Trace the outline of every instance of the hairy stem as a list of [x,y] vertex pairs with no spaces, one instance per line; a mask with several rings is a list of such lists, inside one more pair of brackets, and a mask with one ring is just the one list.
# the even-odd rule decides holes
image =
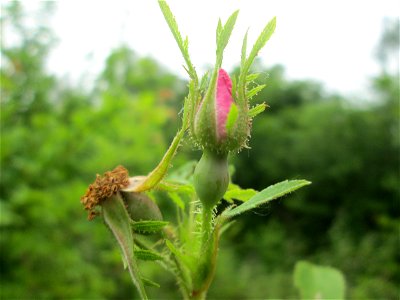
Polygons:
[[211,209],[207,207],[203,207],[202,218],[202,252],[203,252],[207,249],[208,243],[209,245],[212,229],[212,209]]

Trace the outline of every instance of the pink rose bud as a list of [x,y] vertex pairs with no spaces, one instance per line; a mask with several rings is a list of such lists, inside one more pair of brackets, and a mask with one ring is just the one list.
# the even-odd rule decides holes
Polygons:
[[247,114],[247,103],[244,107],[240,107],[235,103],[232,91],[232,82],[226,70],[220,69],[214,81],[212,80],[204,98],[200,104],[195,117],[194,123],[194,127],[192,131],[196,141],[202,148],[218,153],[227,153],[241,148],[246,140],[249,129]]

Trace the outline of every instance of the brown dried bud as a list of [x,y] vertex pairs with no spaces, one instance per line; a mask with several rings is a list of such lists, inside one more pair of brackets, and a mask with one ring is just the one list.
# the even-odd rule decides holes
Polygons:
[[95,211],[95,207],[102,203],[101,202],[110,197],[129,185],[129,175],[127,170],[122,166],[117,166],[114,170],[105,172],[103,176],[97,174],[94,183],[90,184],[84,196],[81,197],[81,202],[86,210],[88,210],[88,219],[91,220],[98,214]]

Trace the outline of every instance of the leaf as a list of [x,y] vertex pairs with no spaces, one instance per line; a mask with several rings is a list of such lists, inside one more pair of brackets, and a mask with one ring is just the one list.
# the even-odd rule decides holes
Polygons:
[[243,189],[241,188],[237,185],[231,184],[227,191],[226,192],[223,197],[226,201],[233,202],[234,198],[236,200],[243,201],[243,202],[247,201],[256,194],[257,194],[257,191],[253,189]]
[[238,117],[238,110],[237,106],[233,103],[232,102],[226,121],[226,127],[227,133],[230,133],[234,127],[235,124]]
[[179,208],[183,210],[185,209],[185,204],[184,202],[178,194],[179,193],[173,192],[168,192],[168,195]]
[[160,0],[158,2],[161,10],[168,25],[174,37],[183,56],[186,63],[189,75],[197,84],[198,80],[197,74],[193,65],[190,58],[188,51],[188,38],[183,40],[178,28],[177,22],[170,9],[166,1]]
[[183,279],[184,279],[185,284],[191,285],[191,279],[189,267],[190,265],[186,257],[177,249],[173,243],[168,240],[166,240],[166,245],[167,247],[173,255],[176,261],[178,267]]
[[345,295],[345,280],[343,274],[338,270],[331,267],[319,266],[305,261],[301,261],[296,263],[294,274],[294,284],[299,290],[302,299],[344,299]]
[[144,284],[148,286],[155,287],[159,288],[160,286],[159,284],[147,278],[141,277],[142,280]]
[[206,89],[209,75],[209,71],[207,71],[201,78],[199,87],[202,91]]
[[162,159],[155,169],[147,176],[136,182],[130,182],[130,185],[126,188],[122,189],[123,191],[130,192],[141,192],[149,190],[155,187],[162,179],[165,176],[168,169],[171,161],[174,156],[175,155],[180,144],[180,142],[186,130],[182,129],[176,134],[170,146]]
[[[217,56],[221,56],[221,63],[222,61],[222,54],[225,48],[228,43],[230,37],[234,27],[239,11],[237,10],[230,16],[220,32],[219,37],[217,44]],[[218,60],[217,64],[220,65],[220,63]]]
[[171,241],[167,240],[166,241],[165,240],[166,244],[166,245],[168,249],[169,249],[172,254],[180,260],[184,261],[185,259],[184,257]]
[[134,232],[141,233],[157,233],[161,231],[170,222],[162,221],[158,221],[149,220],[145,221],[136,221],[138,222],[132,221],[130,222],[131,228],[132,228]]
[[194,192],[194,188],[192,185],[188,184],[176,183],[178,182],[162,180],[157,186],[157,189],[160,190],[168,192],[177,192],[182,193],[193,194]]
[[304,180],[293,180],[289,181],[287,180],[268,187],[258,193],[249,200],[231,210],[228,210],[223,213],[223,216],[230,218],[255,208],[263,204],[296,190],[306,185],[309,185],[311,182]]
[[176,182],[180,183],[187,184],[190,182],[194,171],[198,161],[192,160],[185,162],[181,167],[175,168],[169,172],[167,177],[170,182]]
[[218,23],[216,31],[216,44],[218,45],[220,38],[223,28],[222,26],[221,19],[220,20],[219,18]]
[[248,35],[248,31],[247,29],[245,36],[244,35],[241,51],[241,68],[243,68],[245,64],[246,60],[247,46],[247,39]]
[[231,94],[235,102],[237,103],[237,77],[234,75],[232,76],[231,77],[232,86],[231,90]]
[[261,84],[263,85],[259,85],[253,88],[247,92],[247,98],[250,99],[256,95],[262,90],[265,88],[266,84]]
[[259,52],[265,45],[274,32],[276,27],[276,17],[274,17],[265,27],[262,32],[261,32],[252,49],[246,61],[244,68],[244,69],[240,71],[243,72],[243,75],[247,74],[255,58],[258,54]]
[[250,83],[257,79],[259,77],[260,73],[252,73],[254,74],[250,74],[246,76],[246,83]]
[[251,108],[248,112],[248,116],[251,118],[253,118],[264,111],[266,109],[267,105],[265,103],[261,103]]
[[139,249],[141,250],[134,250],[134,254],[137,259],[146,261],[150,261],[163,260],[163,258],[159,253],[149,250]]
[[132,281],[136,287],[142,299],[148,299],[144,288],[136,261],[133,255],[133,236],[130,224],[130,219],[123,202],[123,201],[118,194],[111,197],[102,202],[102,214],[105,223],[111,231],[117,241],[122,253],[124,262],[127,265]]

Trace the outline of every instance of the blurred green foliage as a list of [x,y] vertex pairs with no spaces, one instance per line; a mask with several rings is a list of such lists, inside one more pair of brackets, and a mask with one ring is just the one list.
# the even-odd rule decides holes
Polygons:
[[[134,294],[128,274],[123,271],[120,256],[110,234],[99,221],[88,222],[79,199],[95,176],[120,164],[126,166],[132,175],[145,174],[151,170],[162,156],[179,125],[179,113],[186,90],[185,83],[152,59],[139,57],[127,47],[121,47],[111,53],[91,92],[70,86],[61,79],[50,75],[45,68],[47,56],[55,42],[52,32],[45,26],[26,27],[24,20],[26,15],[20,2],[9,2],[1,21],[6,33],[11,29],[20,40],[12,45],[2,45],[1,84],[1,172],[0,193],[1,225],[0,291],[2,299],[41,298],[127,298]],[[262,72],[260,83],[267,79],[268,87],[256,97],[259,102],[266,101],[271,107],[253,123],[252,150],[245,150],[234,159],[236,171],[234,180],[243,187],[259,189],[285,179],[307,178],[314,183],[311,187],[241,218],[227,233],[221,248],[216,279],[210,290],[210,298],[297,298],[298,294],[293,285],[292,275],[296,261],[303,259],[339,269],[346,275],[348,299],[375,298],[396,299],[399,294],[399,180],[399,96],[398,75],[388,73],[385,67],[370,83],[376,100],[372,103],[356,103],[340,96],[328,94],[315,82],[287,80],[280,65],[268,70],[259,64],[256,69]],[[158,266],[144,265],[149,276],[162,284],[161,288],[150,291],[152,297],[176,298],[178,294],[172,277],[165,277]],[[387,57],[386,48],[392,52],[394,39],[386,38],[379,49],[379,57]],[[183,151],[174,162],[176,166],[199,154]],[[39,13],[39,19],[51,16],[52,8],[48,3]],[[168,220],[168,203],[159,203],[164,210]],[[385,36],[393,36],[396,25]]]
[[294,278],[295,286],[300,290],[301,299],[344,299],[345,291],[345,280],[343,274],[339,271],[331,267],[326,267],[315,265],[305,261],[300,261],[295,265]]

